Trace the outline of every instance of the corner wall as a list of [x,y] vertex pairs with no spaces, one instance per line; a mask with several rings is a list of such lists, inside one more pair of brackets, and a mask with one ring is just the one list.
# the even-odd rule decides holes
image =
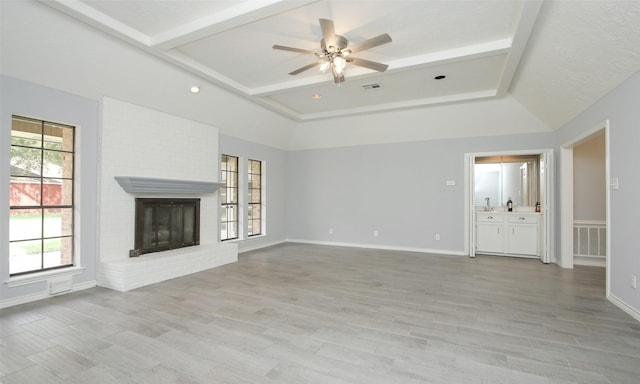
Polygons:
[[640,191],[640,178],[638,174],[640,135],[638,124],[640,120],[640,109],[637,104],[640,99],[640,73],[638,73],[597,102],[559,130],[557,143],[559,147],[608,120],[609,124],[610,176],[619,179],[619,189],[610,191],[609,223],[610,231],[610,249],[608,269],[609,291],[609,299],[640,321],[640,287],[633,289],[630,283],[632,275],[640,280],[640,253],[638,249],[637,237],[640,232],[640,205],[636,204]]

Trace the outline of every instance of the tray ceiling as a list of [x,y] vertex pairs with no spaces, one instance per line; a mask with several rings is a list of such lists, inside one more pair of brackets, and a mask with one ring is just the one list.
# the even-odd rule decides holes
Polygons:
[[[389,110],[413,108],[502,97],[508,94],[552,129],[560,127],[640,70],[640,1],[612,0],[586,1],[543,0],[359,0],[187,0],[175,1],[153,0],[39,0],[44,4],[199,78],[203,94],[214,84],[299,122]],[[344,35],[353,44],[387,32],[394,41],[359,53],[358,58],[389,64],[388,71],[381,73],[347,64],[346,81],[339,86],[333,84],[331,74],[312,69],[295,76],[287,75],[291,71],[314,61],[314,56],[272,49],[274,44],[318,51],[321,37],[319,18],[333,19],[337,34]],[[37,78],[40,72],[28,75],[29,63],[15,67],[26,78]],[[88,53],[96,54],[107,47],[89,47]],[[445,80],[434,80],[437,75],[446,75]],[[127,87],[124,77],[118,87]],[[14,48],[21,52],[25,49],[18,44]],[[114,63],[95,63],[108,66]]]
[[[306,120],[501,96],[508,90],[540,10],[542,1],[369,1],[314,1],[100,1],[47,1],[46,4],[202,77],[206,81],[222,86],[295,120]],[[348,38],[351,45],[386,32],[392,37],[393,42],[358,53],[358,57],[389,64],[389,69],[384,74],[347,64],[345,84],[335,85],[330,74],[311,69],[296,76],[287,75],[293,70],[315,61],[314,56],[271,49],[273,44],[319,50],[321,34],[318,18],[333,19],[337,33]],[[380,86],[373,89],[364,89],[372,82]],[[437,75],[447,76],[442,80],[434,80]]]

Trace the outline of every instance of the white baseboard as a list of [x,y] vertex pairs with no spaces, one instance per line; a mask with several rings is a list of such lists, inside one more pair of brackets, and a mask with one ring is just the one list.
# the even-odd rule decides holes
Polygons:
[[52,295],[49,292],[48,284],[43,291],[14,298],[7,299],[0,301],[0,309],[6,308],[18,305],[45,299],[52,297],[83,290],[95,287],[97,286],[97,281],[90,281],[72,285],[71,290],[65,293]]
[[352,243],[334,242],[298,239],[287,239],[286,242],[295,243],[299,243],[321,245],[336,246],[360,248],[388,250],[409,252],[428,253],[444,255],[467,256],[463,251],[456,251],[437,249],[433,249],[412,247],[408,247],[385,245],[374,244]]
[[238,243],[239,247],[238,252],[239,254],[256,250],[268,247],[277,245],[282,244],[286,242],[286,240],[279,240],[277,241],[269,242],[252,244],[248,243]]
[[623,301],[612,294],[609,294],[607,298],[608,300],[628,314],[640,322],[640,311],[634,308],[627,304]]
[[574,258],[574,265],[588,266],[599,267],[606,267],[606,261],[604,260],[594,260],[586,259]]

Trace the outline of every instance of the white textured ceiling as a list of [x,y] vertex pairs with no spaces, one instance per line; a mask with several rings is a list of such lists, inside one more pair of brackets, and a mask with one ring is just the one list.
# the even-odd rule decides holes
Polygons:
[[[100,31],[200,78],[203,84],[212,83],[294,120],[305,121],[389,110],[413,108],[503,97],[508,93],[552,128],[558,128],[640,69],[640,1],[476,0],[358,0],[251,0],[182,1],[140,0],[41,0],[44,4]],[[288,72],[315,61],[315,56],[271,49],[274,44],[318,50],[322,33],[318,21],[320,17],[334,20],[337,34],[345,35],[352,45],[386,32],[394,41],[356,54],[361,58],[389,64],[389,68],[384,74],[348,64],[345,82],[339,87],[333,84],[332,75],[312,69],[292,77]],[[99,61],[94,65],[125,66],[115,58],[112,62]],[[107,47],[95,47],[95,56],[108,55]],[[380,86],[374,90],[367,90],[362,86],[374,83]],[[118,86],[125,89],[129,80],[125,76]],[[447,75],[446,79],[438,81],[433,78],[438,75]],[[321,99],[310,98],[315,93],[322,95]]]
[[510,92],[526,107],[549,125],[556,128],[567,122],[624,81],[640,70],[640,1],[547,1],[540,14]]

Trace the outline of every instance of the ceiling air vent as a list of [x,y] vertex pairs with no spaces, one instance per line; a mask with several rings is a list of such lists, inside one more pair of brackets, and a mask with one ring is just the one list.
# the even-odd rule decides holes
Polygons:
[[370,91],[377,90],[381,88],[381,85],[378,83],[368,83],[370,84],[366,84],[362,85],[362,88],[366,91]]

